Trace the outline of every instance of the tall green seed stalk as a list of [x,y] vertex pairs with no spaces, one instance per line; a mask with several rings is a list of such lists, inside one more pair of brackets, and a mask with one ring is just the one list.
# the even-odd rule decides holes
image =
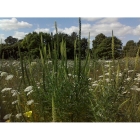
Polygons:
[[63,67],[65,71],[64,72],[66,78],[67,74],[67,58],[66,47],[66,43],[62,38],[62,41],[60,47],[61,61],[61,63],[62,69]]
[[113,64],[114,62],[114,52],[115,48],[114,44],[114,40],[113,29],[112,32],[112,54]]
[[55,108],[56,110],[55,103],[55,92],[52,97],[52,122],[56,122],[57,121],[56,116],[56,112]]
[[56,40],[57,38],[56,43],[56,48],[57,58],[59,58],[59,44],[58,33],[57,22],[55,22],[55,26],[56,34]]
[[78,67],[78,83],[80,81],[81,71],[81,18],[79,18],[79,40],[78,45],[79,43],[79,49],[78,62],[79,62]]
[[135,65],[134,69],[135,71],[138,65],[139,57],[140,48],[138,48],[138,49],[135,60]]
[[22,73],[22,79],[24,83],[25,86],[26,84],[25,79],[24,68],[23,64],[24,66],[23,57],[21,53],[21,51],[19,45],[18,46],[18,50],[20,58],[21,69]]
[[42,34],[41,35],[41,46],[40,53],[42,65],[43,71],[43,78],[42,76],[43,82],[43,87],[45,92],[46,90],[46,81],[44,80],[46,80],[45,76],[46,78],[46,72],[45,65],[45,61],[47,58],[46,50],[46,46],[43,45],[43,41]]
[[57,38],[57,42],[55,43],[54,44],[54,51],[53,64],[54,64],[53,67],[53,79],[55,83],[54,82],[55,86],[53,90],[55,91],[54,92],[52,95],[52,121],[54,122],[58,121],[56,119],[56,111],[55,100],[56,100],[55,96],[58,89],[58,79],[57,81],[58,77],[58,64],[59,52],[59,48],[58,44],[59,46],[58,37],[57,23],[55,21],[55,26]]
[[77,65],[77,58],[76,49],[77,45],[76,47],[77,42],[77,38],[74,42],[74,74],[75,76],[78,72]]
[[90,60],[90,51],[89,53],[90,47],[90,34],[89,32],[88,43],[88,49],[86,51],[86,59],[85,64],[83,68],[83,72],[84,70],[83,74],[84,72],[87,77],[87,73],[88,75],[90,68],[89,70]]
[[117,88],[119,83],[119,79],[120,67],[119,62],[117,68],[116,81],[116,88]]
[[[1,38],[0,47],[0,54],[2,57],[2,52],[1,54],[2,50],[2,40]],[[0,64],[0,69],[2,69],[2,64]],[[1,57],[1,59],[2,59],[2,58]],[[2,63],[2,62],[1,61],[1,63]]]

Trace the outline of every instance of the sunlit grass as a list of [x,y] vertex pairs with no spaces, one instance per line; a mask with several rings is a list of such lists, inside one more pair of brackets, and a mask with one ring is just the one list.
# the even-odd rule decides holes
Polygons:
[[[19,61],[3,60],[1,62],[3,65],[0,78],[1,104],[1,121],[5,121],[10,120],[10,122],[32,122],[30,121],[39,122],[48,122],[53,121],[52,116],[52,106],[55,100],[55,109],[56,121],[65,122],[81,121],[85,122],[90,121],[100,122],[105,121],[117,122],[122,121],[140,121],[139,113],[140,109],[139,103],[140,81],[140,66],[135,67],[135,58],[126,58],[115,62],[115,67],[112,61],[101,61],[92,63],[92,62],[89,63],[90,71],[89,75],[88,75],[82,79],[81,85],[77,85],[77,80],[78,76],[74,74],[74,61],[67,61],[68,65],[67,69],[68,73],[66,73],[61,64],[63,62],[59,60],[58,65],[58,76],[57,74],[58,81],[56,90],[54,78],[53,65],[50,61],[46,62],[46,67],[50,70],[46,73],[45,82],[45,90],[43,84],[43,74],[41,64],[41,60],[34,60],[32,64],[27,63],[27,70],[30,74],[30,69],[34,68],[35,70],[29,75],[29,79],[33,79],[32,85],[24,85],[22,81],[21,75],[21,70]],[[9,67],[10,63],[15,63],[16,61],[18,65],[13,66],[10,70],[6,67]],[[29,112],[32,111],[27,118],[26,112]],[[7,78],[8,75],[12,75],[12,78],[8,79]],[[55,91],[53,102],[52,101],[52,95]],[[83,59],[82,64],[82,68],[85,62]],[[128,62],[128,65],[125,63]],[[26,77],[26,81],[28,81]]]

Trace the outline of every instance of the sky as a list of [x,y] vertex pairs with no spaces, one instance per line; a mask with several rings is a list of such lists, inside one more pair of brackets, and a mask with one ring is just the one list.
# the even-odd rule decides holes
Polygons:
[[[43,17],[34,18],[36,17],[29,18],[31,17],[23,18],[9,17],[11,18],[0,18],[0,40],[1,38],[3,43],[8,36],[12,36],[15,38],[22,39],[26,36],[25,35],[34,31],[37,32],[45,32],[49,33],[53,32],[55,35],[55,32],[54,23],[57,22],[58,32],[62,32],[66,33],[70,35],[73,32],[79,32],[79,18],[73,17],[75,18],[69,17],[61,17],[63,18],[55,17],[49,17],[41,18]],[[112,31],[113,29],[114,35],[114,36],[118,37],[122,42],[124,47],[127,41],[132,40],[136,42],[138,42],[140,38],[140,18],[121,18],[113,17],[115,18],[110,18],[102,17],[104,18],[92,17],[81,17],[81,21],[82,25],[81,28],[82,37],[88,38],[90,32],[90,40],[92,41],[98,34],[102,33],[107,36],[111,36]]]

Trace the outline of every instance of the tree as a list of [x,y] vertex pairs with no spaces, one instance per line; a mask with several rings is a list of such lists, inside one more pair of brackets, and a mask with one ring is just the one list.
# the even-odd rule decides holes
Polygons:
[[93,50],[94,49],[96,49],[102,42],[106,37],[103,33],[98,34],[95,38],[96,39],[92,41]]
[[6,38],[5,41],[7,45],[12,45],[18,41],[18,39],[16,38],[12,38],[14,37],[10,36]]
[[140,44],[138,43],[140,42],[136,43],[132,40],[128,40],[130,41],[127,41],[126,45],[123,47],[123,51],[126,56],[127,53],[127,56],[134,57],[135,57],[138,49],[137,44]]
[[[100,44],[96,50],[95,48],[95,51],[96,55],[100,58],[111,59],[112,57],[112,51],[111,47],[112,41],[112,37],[106,37]],[[116,58],[120,57],[121,50],[122,48],[122,44],[121,40],[114,36],[114,49],[115,47],[114,54],[114,58]]]
[[85,52],[88,48],[88,40],[86,38],[82,38],[81,41],[81,56],[84,57],[86,56],[86,52]]
[[[59,32],[56,36],[56,33],[53,38],[53,42],[56,42],[57,40],[57,35],[58,37],[58,45],[59,43],[58,47],[60,47],[60,44],[63,38],[63,42],[64,40],[66,42],[66,46],[67,58],[69,59],[73,59],[74,57],[74,44],[75,40],[79,37],[78,36],[76,32],[72,32],[71,35],[69,35],[65,33]],[[78,40],[77,42],[77,48],[78,46]],[[60,54],[59,55],[60,57]]]
[[95,38],[96,39],[92,41],[92,57],[94,58],[98,57],[96,55],[96,50],[105,38],[108,38],[102,33],[98,34]]
[[140,48],[140,40],[136,43],[138,48],[139,46]]
[[24,38],[21,43],[22,44],[22,48],[26,49],[28,52],[38,57],[40,53],[39,54],[39,49],[41,46],[41,35],[42,37],[43,46],[46,46],[46,49],[51,43],[51,35],[47,33],[39,32],[40,33],[34,32],[31,33],[27,34]]
[[125,44],[127,45],[123,48],[129,50],[131,49],[134,49],[136,47],[136,43],[132,40],[130,40]]
[[[68,36],[66,43],[67,51],[67,55],[68,59],[73,59],[74,57],[74,44],[75,40],[79,39],[78,38],[78,34],[76,32],[72,32],[71,35]],[[77,50],[78,48],[78,40],[77,42]]]
[[27,34],[24,38],[21,44],[22,44],[24,48],[32,49],[38,47],[39,47],[41,40],[41,39],[38,33],[37,32],[33,32],[28,34]]

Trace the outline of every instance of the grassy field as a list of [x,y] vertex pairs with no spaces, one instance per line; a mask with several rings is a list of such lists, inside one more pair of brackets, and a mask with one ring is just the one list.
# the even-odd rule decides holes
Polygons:
[[69,61],[57,60],[57,64],[52,60],[37,59],[32,61],[24,59],[22,61],[16,60],[0,60],[0,118],[1,122],[139,122],[140,120],[140,61],[139,56],[135,58],[126,58],[119,60],[111,60],[107,61],[103,60],[98,60],[98,61],[90,59],[86,63],[86,60],[81,61],[81,73],[79,77],[78,73],[79,73],[77,65],[79,64],[78,61]]

